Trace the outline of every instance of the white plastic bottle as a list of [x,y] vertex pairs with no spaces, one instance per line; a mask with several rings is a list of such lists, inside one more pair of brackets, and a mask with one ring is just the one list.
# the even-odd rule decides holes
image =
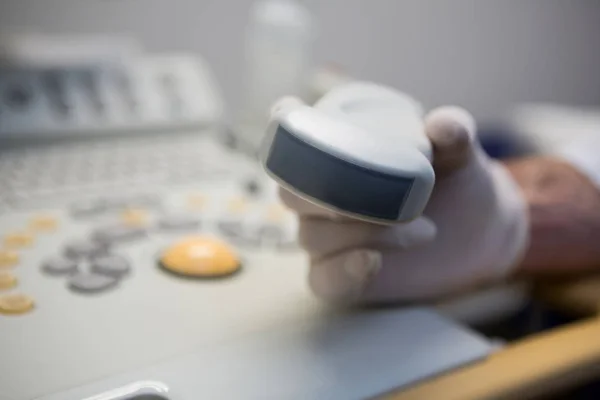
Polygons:
[[303,97],[308,84],[308,73],[311,67],[311,57],[314,28],[311,13],[301,0],[260,0],[255,3],[251,10],[245,45],[244,86],[245,90],[237,125],[238,134],[254,149],[256,149],[264,133],[268,121],[270,108],[278,98],[288,95],[295,95]]

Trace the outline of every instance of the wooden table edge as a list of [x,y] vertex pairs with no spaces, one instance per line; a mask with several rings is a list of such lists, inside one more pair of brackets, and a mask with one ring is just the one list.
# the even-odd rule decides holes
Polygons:
[[481,361],[404,389],[385,395],[381,400],[467,400],[528,399],[555,391],[570,388],[600,376],[600,319],[591,318],[583,321],[532,336],[508,345]]

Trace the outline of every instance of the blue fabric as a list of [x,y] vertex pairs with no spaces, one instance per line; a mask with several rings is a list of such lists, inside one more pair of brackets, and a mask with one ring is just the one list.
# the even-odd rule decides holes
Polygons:
[[508,158],[533,153],[534,149],[529,145],[524,137],[513,131],[500,125],[493,125],[479,124],[480,126],[478,133],[479,140],[483,148],[490,157],[498,159]]

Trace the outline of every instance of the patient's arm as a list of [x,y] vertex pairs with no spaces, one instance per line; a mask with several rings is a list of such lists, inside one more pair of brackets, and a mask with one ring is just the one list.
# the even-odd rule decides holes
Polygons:
[[530,246],[518,270],[519,275],[534,276],[542,276],[583,272],[600,269],[600,191],[592,180],[568,163],[558,158],[536,156],[504,162],[523,191],[527,201],[531,222]]

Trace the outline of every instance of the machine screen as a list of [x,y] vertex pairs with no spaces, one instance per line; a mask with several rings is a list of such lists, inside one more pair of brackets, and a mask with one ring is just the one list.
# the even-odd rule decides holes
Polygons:
[[411,189],[414,180],[409,178],[403,178],[371,170],[339,159],[309,145],[287,131],[284,127],[280,126],[275,136],[267,163],[267,168],[286,183],[302,193],[339,209],[352,213],[374,218],[392,220],[396,219]]

